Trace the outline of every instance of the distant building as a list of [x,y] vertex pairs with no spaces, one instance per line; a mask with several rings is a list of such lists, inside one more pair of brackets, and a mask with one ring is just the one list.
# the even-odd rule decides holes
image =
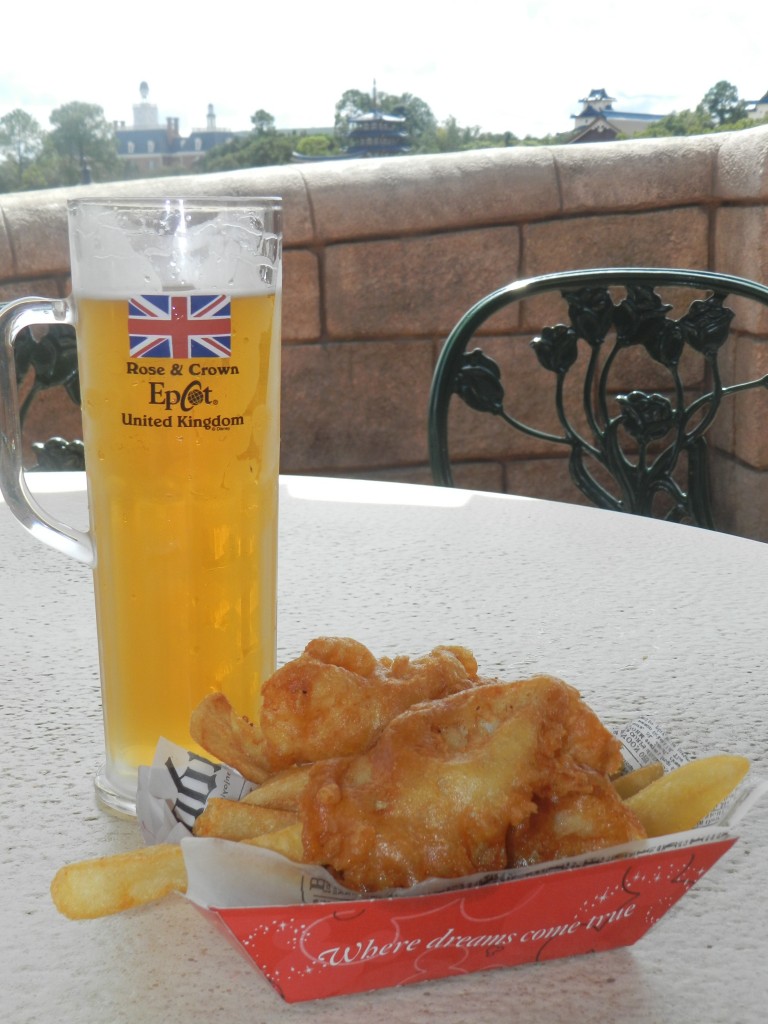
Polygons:
[[400,115],[388,114],[375,110],[349,119],[349,127],[347,153],[350,158],[371,157],[400,155],[408,152],[409,148],[408,134],[405,128],[406,118]]
[[750,119],[759,120],[768,117],[768,91],[761,99],[754,101],[747,101],[747,115]]
[[573,115],[574,127],[570,142],[577,143],[612,141],[620,136],[632,136],[660,120],[663,115],[617,111],[613,109],[614,98],[609,96],[605,89],[593,89],[589,95],[579,101],[583,106],[579,114]]
[[133,106],[133,123],[130,127],[123,122],[115,122],[115,134],[119,156],[142,173],[155,173],[162,170],[189,167],[211,149],[232,139],[237,134],[231,131],[217,128],[213,105],[209,103],[206,120],[206,127],[195,129],[186,138],[179,135],[179,117],[167,117],[164,126],[160,122],[157,106],[148,102],[149,87],[145,81],[140,84],[141,102]]

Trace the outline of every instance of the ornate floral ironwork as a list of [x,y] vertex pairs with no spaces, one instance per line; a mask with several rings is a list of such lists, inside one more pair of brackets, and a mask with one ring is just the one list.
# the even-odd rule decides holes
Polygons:
[[455,382],[456,391],[469,407],[481,412],[498,413],[503,411],[504,390],[501,381],[501,371],[495,361],[478,349],[466,354]]
[[617,401],[622,409],[622,422],[628,433],[641,445],[647,445],[656,440],[662,440],[675,426],[675,410],[671,402],[663,395],[635,390],[626,395],[617,395]]
[[54,325],[49,327],[41,339],[36,342],[27,327],[18,333],[14,344],[17,384],[21,382],[31,369],[33,373],[32,385],[20,410],[22,423],[33,400],[40,391],[55,387],[64,387],[73,402],[80,405],[80,393],[75,331],[70,325]]
[[540,363],[544,368],[558,374],[566,374],[578,356],[578,335],[576,329],[561,324],[553,327],[548,327],[543,329],[540,336],[534,338],[531,344]]
[[[40,340],[36,341],[29,329],[25,328],[18,333],[14,342],[14,351],[17,385],[21,385],[29,373],[32,372],[32,381],[20,408],[20,419],[23,426],[33,402],[42,391],[61,386],[75,404],[80,405],[80,390],[75,331],[71,326],[63,324],[50,326]],[[37,442],[32,445],[37,457],[37,468],[51,470],[84,469],[83,443],[79,440],[68,442],[58,436],[45,442]]]
[[68,441],[60,437],[53,437],[44,442],[35,442],[32,446],[37,458],[37,468],[41,470],[64,471],[70,471],[85,470],[84,444],[81,440]]
[[[505,409],[501,372],[496,362],[477,348],[462,355],[452,390],[473,408],[495,414],[529,435],[571,447],[569,470],[576,486],[597,506],[712,527],[705,435],[725,396],[751,387],[768,387],[768,377],[724,387],[718,364],[719,351],[728,339],[734,312],[724,305],[728,293],[719,290],[692,302],[687,312],[676,320],[669,315],[673,307],[662,300],[652,283],[627,282],[624,297],[615,303],[608,287],[580,287],[561,290],[571,323],[545,327],[530,343],[540,365],[555,376],[555,406],[562,434],[547,433],[520,421]],[[642,346],[653,361],[668,370],[670,384],[668,394],[638,390],[618,394],[610,388],[611,373],[618,355],[631,346]],[[578,427],[564,400],[564,380],[577,362],[581,342],[586,346],[587,361],[582,361],[582,409],[588,432]],[[689,401],[679,367],[687,348],[704,358],[710,381],[699,396]]]

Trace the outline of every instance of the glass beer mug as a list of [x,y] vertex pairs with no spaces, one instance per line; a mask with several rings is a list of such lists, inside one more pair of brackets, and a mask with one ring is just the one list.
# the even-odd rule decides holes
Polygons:
[[[194,706],[210,691],[223,690],[240,713],[257,716],[261,683],[274,671],[276,632],[276,567],[280,391],[281,205],[278,199],[85,199],[68,203],[72,296],[65,300],[30,298],[9,304],[0,317],[3,341],[0,365],[0,483],[10,510],[37,538],[93,567],[106,752],[106,761],[95,780],[98,804],[117,813],[134,814],[138,767],[151,763],[159,736],[189,747],[189,719]],[[72,323],[76,328],[90,525],[86,534],[51,518],[30,495],[24,479],[12,339],[27,324]]]

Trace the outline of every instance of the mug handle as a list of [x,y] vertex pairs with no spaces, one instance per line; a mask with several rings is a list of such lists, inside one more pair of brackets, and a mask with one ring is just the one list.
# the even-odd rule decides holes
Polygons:
[[0,311],[0,488],[10,510],[24,528],[39,540],[81,562],[94,567],[94,547],[90,535],[60,522],[45,511],[37,502],[27,487],[22,458],[22,443],[13,341],[23,328],[36,325],[74,324],[74,309],[70,300],[32,297],[8,303]]

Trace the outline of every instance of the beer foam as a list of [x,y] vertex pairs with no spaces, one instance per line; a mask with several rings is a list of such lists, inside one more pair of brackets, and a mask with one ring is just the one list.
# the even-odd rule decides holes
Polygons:
[[96,298],[124,298],[143,293],[223,292],[233,296],[271,294],[281,290],[281,239],[277,225],[280,216],[275,201],[239,201],[169,200],[164,203],[152,200],[128,202],[75,202],[70,208],[70,239],[73,291],[76,296]]

